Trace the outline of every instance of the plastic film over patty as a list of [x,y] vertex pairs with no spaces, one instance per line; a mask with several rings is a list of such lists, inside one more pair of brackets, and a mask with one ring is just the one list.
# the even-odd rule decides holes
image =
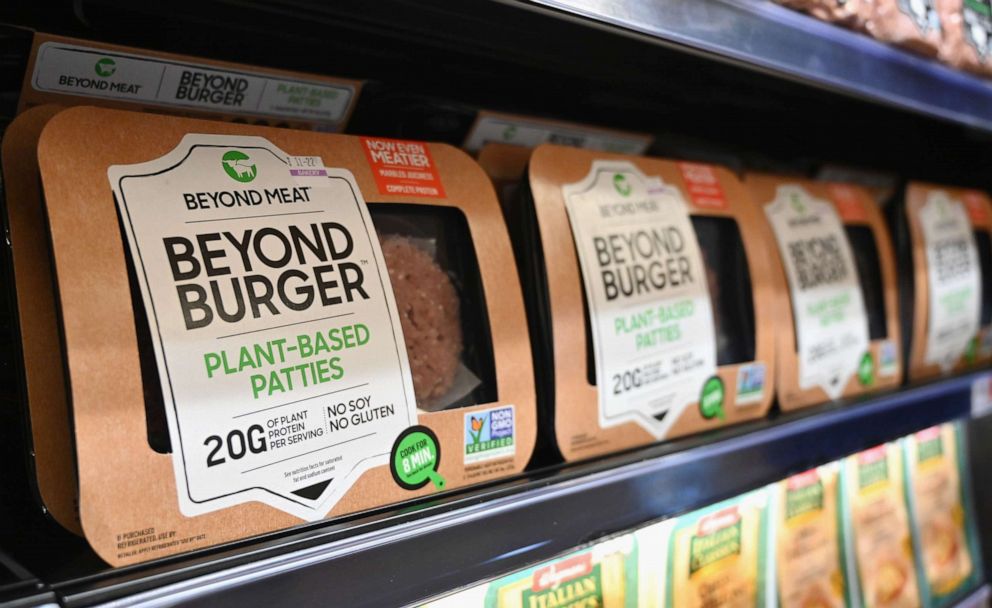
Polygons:
[[462,353],[463,343],[458,296],[451,280],[427,252],[405,237],[391,235],[379,238],[400,316],[418,404],[422,407],[445,395],[454,384]]

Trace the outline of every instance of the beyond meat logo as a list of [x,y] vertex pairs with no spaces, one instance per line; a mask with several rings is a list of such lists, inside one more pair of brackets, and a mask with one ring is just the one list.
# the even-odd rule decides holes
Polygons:
[[116,70],[116,63],[112,58],[104,57],[97,61],[94,68],[97,75],[104,78],[113,75]]
[[633,189],[632,185],[622,173],[616,173],[613,177],[613,183],[617,193],[624,197],[626,197],[630,195]]
[[233,179],[242,183],[248,183],[254,180],[257,175],[256,165],[252,163],[248,155],[238,150],[232,150],[225,153],[222,158],[222,165],[225,172]]

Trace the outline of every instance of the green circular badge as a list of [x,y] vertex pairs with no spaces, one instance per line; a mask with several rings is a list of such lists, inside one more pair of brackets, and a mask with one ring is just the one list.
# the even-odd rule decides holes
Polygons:
[[699,403],[700,413],[706,419],[711,419],[717,417],[723,421],[725,418],[724,402],[725,400],[725,388],[723,380],[716,376],[711,376],[703,385]]
[[96,62],[94,68],[95,71],[98,76],[105,78],[113,75],[116,70],[116,62],[112,59],[108,57],[103,57]]
[[613,184],[617,192],[622,196],[626,197],[630,195],[632,191],[632,186],[623,173],[616,173],[613,177]]
[[240,150],[231,150],[222,155],[222,166],[224,171],[233,179],[239,182],[246,183],[250,182],[255,179],[257,172],[256,165],[251,160],[249,156]]
[[873,383],[874,377],[874,363],[873,358],[870,352],[866,352],[863,356],[859,364],[857,372],[857,376],[860,382],[864,386],[869,386]]
[[443,490],[446,482],[437,472],[440,463],[441,451],[439,442],[434,432],[425,426],[417,425],[405,429],[397,438],[393,445],[390,460],[390,468],[393,479],[401,487],[408,490],[415,490],[421,488],[431,481],[438,490]]

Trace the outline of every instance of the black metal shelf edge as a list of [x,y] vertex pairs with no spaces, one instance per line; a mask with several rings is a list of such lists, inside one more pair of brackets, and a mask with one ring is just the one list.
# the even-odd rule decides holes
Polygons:
[[988,606],[990,595],[990,589],[989,585],[983,585],[954,605],[956,608],[983,608]]
[[769,0],[527,0],[533,4],[545,6],[607,26],[641,34],[661,42],[746,65],[762,71],[857,97],[948,120],[992,132],[992,83],[874,40],[866,35],[823,22],[774,4]]
[[65,606],[89,606],[113,601],[115,606],[236,606],[269,605],[325,606],[332,598],[335,605],[360,606],[404,605],[516,570],[596,539],[720,500],[806,469],[938,423],[966,416],[970,410],[972,383],[979,373],[927,384],[855,402],[830,404],[589,462],[558,466],[503,483],[337,522],[279,534],[216,551],[125,569],[48,580]]
[[54,594],[45,590],[43,585],[30,573],[8,556],[0,551],[0,605],[4,608],[30,608],[46,606],[57,606]]

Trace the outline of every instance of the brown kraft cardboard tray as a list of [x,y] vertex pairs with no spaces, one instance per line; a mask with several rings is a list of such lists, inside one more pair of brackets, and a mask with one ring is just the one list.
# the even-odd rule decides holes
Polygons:
[[[717,374],[725,389],[723,415],[704,417],[698,403],[685,407],[665,438],[677,437],[765,416],[772,402],[773,392],[775,333],[783,304],[768,250],[772,237],[763,220],[751,203],[742,183],[727,170],[713,166],[576,149],[548,144],[535,148],[529,165],[527,183],[532,201],[530,218],[508,220],[511,228],[537,223],[530,241],[536,241],[538,251],[525,249],[521,239],[516,239],[518,262],[525,275],[530,271],[529,295],[546,290],[546,298],[537,297],[529,301],[533,335],[537,335],[535,327],[545,326],[551,351],[538,356],[539,365],[549,366],[543,382],[541,412],[553,426],[553,437],[565,460],[581,459],[651,443],[658,439],[636,422],[625,422],[604,428],[600,425],[598,393],[587,372],[590,347],[583,280],[562,187],[587,177],[595,161],[628,162],[646,176],[660,178],[664,184],[677,188],[685,202],[691,217],[729,219],[740,233],[751,283],[746,287],[753,296],[754,359],[718,366]],[[764,374],[760,390],[747,405],[736,405],[742,369],[762,367]],[[533,260],[544,260],[528,272],[524,257]],[[515,206],[525,215],[524,205]],[[718,243],[700,243],[704,248]]]
[[[870,382],[864,384],[855,373],[845,383],[839,396],[844,398],[900,386],[903,377],[895,257],[887,226],[879,208],[866,190],[855,185],[810,180],[789,176],[762,174],[749,174],[745,181],[754,203],[762,208],[776,197],[776,190],[781,185],[803,188],[812,198],[829,202],[835,209],[844,227],[862,226],[870,229],[877,253],[877,277],[861,277],[862,294],[865,287],[872,288],[874,279],[880,281],[883,318],[876,323],[885,331],[881,337],[870,339],[869,348],[874,368]],[[792,303],[790,295],[782,314],[782,321],[777,338],[777,368],[776,391],[779,405],[784,411],[810,406],[830,400],[823,388],[816,386],[804,389],[800,387],[796,329]],[[779,249],[776,245],[771,253],[776,262],[774,271],[780,283],[787,286],[788,280]],[[851,243],[855,260],[867,264],[867,252],[860,251]],[[879,361],[886,360],[885,373],[879,373]]]
[[[150,161],[171,152],[188,133],[260,136],[292,155],[320,157],[325,166],[348,168],[372,210],[395,203],[458,208],[464,213],[475,249],[486,296],[484,306],[490,327],[498,402],[418,415],[418,422],[436,432],[442,456],[439,471],[451,489],[522,471],[529,458],[536,434],[535,396],[525,317],[510,246],[494,194],[486,176],[466,154],[446,145],[426,143],[442,192],[429,197],[383,194],[361,138],[82,107],[66,110],[53,118],[42,134],[38,154],[47,208],[64,330],[66,366],[69,376],[79,476],[79,510],[85,536],[100,556],[116,566],[214,545],[299,524],[300,518],[258,502],[248,502],[189,517],[180,512],[171,456],[150,449],[146,436],[145,392],[142,383],[142,358],[155,355],[139,352],[124,236],[118,228],[118,213],[107,175],[108,167]],[[508,404],[515,407],[515,449],[513,456],[481,465],[463,465],[469,415]],[[325,516],[332,517],[431,494],[431,486],[412,491],[399,488],[386,466],[377,466],[364,472]],[[150,529],[152,538],[171,541],[159,544],[144,539]],[[136,553],[131,548],[145,544],[152,547]]]
[[949,369],[943,370],[938,362],[927,362],[928,330],[931,320],[930,283],[927,251],[920,216],[920,212],[929,201],[940,199],[963,206],[974,235],[985,239],[984,243],[974,239],[978,261],[977,271],[979,282],[979,312],[989,307],[988,282],[984,275],[990,271],[981,260],[990,255],[987,239],[992,235],[992,202],[984,192],[974,190],[920,182],[911,182],[906,185],[903,216],[908,232],[909,258],[899,260],[905,269],[901,271],[902,301],[909,310],[904,315],[904,327],[908,327],[906,371],[909,381],[930,379],[951,373],[957,373],[992,362],[992,349],[989,344],[992,339],[992,324],[980,318],[978,332],[971,347],[965,349]]

